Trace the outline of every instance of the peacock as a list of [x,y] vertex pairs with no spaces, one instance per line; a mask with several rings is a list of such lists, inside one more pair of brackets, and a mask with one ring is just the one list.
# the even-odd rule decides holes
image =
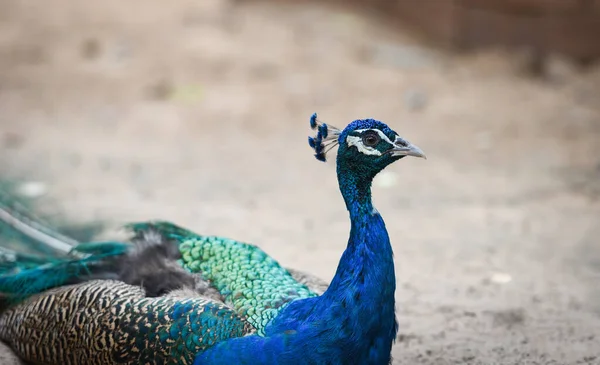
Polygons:
[[406,156],[425,158],[425,154],[382,122],[372,119],[355,120],[342,129],[320,122],[315,113],[309,121],[316,135],[307,139],[318,160],[325,161],[328,151],[338,146],[336,164],[339,187],[349,213],[351,226],[347,247],[341,257],[334,278],[324,291],[310,285],[310,277],[286,269],[256,246],[222,237],[204,236],[169,222],[139,222],[126,225],[131,234],[130,241],[80,243],[72,247],[68,253],[46,254],[43,259],[4,254],[6,263],[0,278],[0,337],[24,360],[36,364],[388,364],[391,360],[391,349],[398,327],[395,312],[395,276],[392,249],[384,221],[371,202],[371,182],[376,175],[390,164]]

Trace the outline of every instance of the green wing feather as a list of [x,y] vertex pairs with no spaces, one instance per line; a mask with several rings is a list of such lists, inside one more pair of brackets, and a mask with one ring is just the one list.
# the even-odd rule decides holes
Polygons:
[[210,281],[225,298],[225,302],[233,307],[238,313],[247,318],[250,323],[258,330],[258,335],[263,335],[265,326],[288,304],[293,300],[317,296],[317,294],[295,278],[275,260],[259,248],[253,245],[217,236],[203,236],[168,222],[141,222],[128,225],[130,229],[137,233],[152,229],[179,243],[179,248],[183,258],[179,261],[183,267],[194,273],[200,273],[204,279]]

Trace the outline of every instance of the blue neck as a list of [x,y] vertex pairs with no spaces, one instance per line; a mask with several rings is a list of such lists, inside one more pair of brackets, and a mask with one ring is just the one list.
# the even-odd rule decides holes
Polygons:
[[[341,291],[351,291],[366,294],[365,300],[356,302],[358,306],[367,306],[371,303],[379,303],[385,306],[389,306],[388,310],[394,311],[395,274],[392,249],[386,227],[382,217],[373,206],[371,196],[371,185],[374,175],[363,171],[356,173],[357,167],[349,168],[342,162],[338,160],[337,171],[339,186],[350,216],[351,228],[347,247],[339,263],[336,273],[326,294],[327,296],[336,295]],[[382,308],[377,307],[377,312]]]
[[337,167],[337,174],[340,191],[344,199],[347,209],[350,214],[351,221],[358,219],[362,216],[367,216],[371,215],[373,208],[371,197],[371,185],[373,177],[369,175],[357,174],[349,171],[345,164],[338,162]]
[[391,361],[391,348],[397,332],[397,323],[395,315],[395,276],[392,250],[383,218],[374,210],[371,200],[371,182],[374,175],[366,171],[358,171],[354,166],[347,168],[338,161],[338,180],[351,220],[351,230],[347,247],[341,258],[335,275],[327,291],[322,296],[293,301],[266,327],[266,337],[247,336],[222,342],[199,354],[193,365],[208,365],[230,363],[240,364],[287,365],[302,363],[386,365]]
[[[347,247],[341,258],[335,275],[328,290],[320,298],[324,306],[330,306],[334,303],[341,303],[343,313],[335,313],[335,317],[342,316],[341,320],[347,320],[350,333],[355,336],[358,342],[362,342],[367,346],[363,350],[364,357],[357,363],[385,363],[389,360],[391,347],[397,333],[397,324],[395,314],[395,290],[396,284],[392,249],[384,221],[379,213],[374,209],[371,198],[371,183],[374,176],[364,172],[354,173],[355,169],[349,169],[338,160],[337,170],[340,189],[350,215],[351,225],[350,235]],[[342,318],[345,311],[347,319]]]

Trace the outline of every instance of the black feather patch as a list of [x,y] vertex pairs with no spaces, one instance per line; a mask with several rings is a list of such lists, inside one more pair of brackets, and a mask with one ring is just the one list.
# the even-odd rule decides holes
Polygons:
[[164,295],[174,290],[184,288],[194,288],[196,284],[196,277],[182,268],[177,262],[181,257],[177,244],[164,238],[160,233],[154,230],[149,230],[138,233],[132,240],[135,245],[134,249],[120,259],[119,265],[119,277],[121,281],[131,285],[142,286],[150,298]]

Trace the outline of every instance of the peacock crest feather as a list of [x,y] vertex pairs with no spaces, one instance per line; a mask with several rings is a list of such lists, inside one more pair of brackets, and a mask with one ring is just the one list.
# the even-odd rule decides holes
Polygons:
[[309,146],[314,149],[316,159],[323,162],[326,162],[326,154],[338,145],[338,138],[341,133],[340,129],[330,125],[320,122],[317,117],[317,113],[314,113],[310,119],[310,123],[311,129],[316,130],[317,134],[313,137],[309,136],[308,138]]

